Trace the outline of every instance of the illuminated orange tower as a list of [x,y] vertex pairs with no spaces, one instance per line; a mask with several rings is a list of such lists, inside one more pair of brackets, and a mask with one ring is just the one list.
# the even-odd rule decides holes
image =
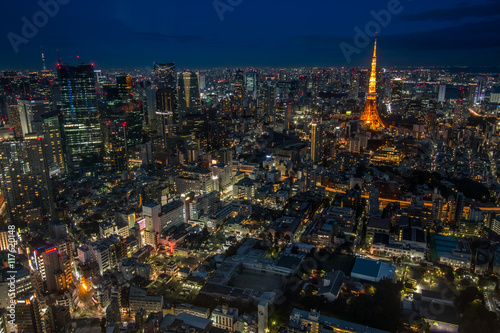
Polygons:
[[380,130],[385,127],[378,113],[377,109],[376,96],[377,96],[376,91],[376,46],[377,40],[375,39],[373,56],[372,60],[370,77],[369,82],[369,91],[367,96],[367,100],[365,106],[361,119],[367,127],[373,130]]

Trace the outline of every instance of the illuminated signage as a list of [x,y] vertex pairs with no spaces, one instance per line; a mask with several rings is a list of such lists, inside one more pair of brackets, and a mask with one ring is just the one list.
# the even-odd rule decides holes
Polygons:
[[139,229],[142,230],[144,230],[146,227],[146,219],[144,218],[138,221],[137,222],[138,226],[139,224]]
[[46,250],[45,251],[46,255],[47,254],[57,251],[57,247],[54,247],[50,248]]

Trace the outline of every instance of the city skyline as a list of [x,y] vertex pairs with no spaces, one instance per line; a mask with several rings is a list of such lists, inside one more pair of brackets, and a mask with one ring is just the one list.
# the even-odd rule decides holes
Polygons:
[[476,2],[407,0],[341,2],[313,0],[307,3],[222,0],[204,2],[111,0],[107,1],[33,0],[11,4],[0,22],[5,38],[0,60],[0,333],[347,333],[500,332],[500,93],[499,30],[500,4],[490,0]]

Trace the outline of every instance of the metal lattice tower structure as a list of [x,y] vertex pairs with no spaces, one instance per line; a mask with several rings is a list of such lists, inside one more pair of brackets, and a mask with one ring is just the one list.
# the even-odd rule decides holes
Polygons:
[[372,59],[371,70],[369,82],[369,90],[366,101],[365,108],[360,118],[367,127],[373,130],[380,130],[385,127],[379,115],[377,110],[376,93],[376,48],[377,40],[375,39],[373,56]]

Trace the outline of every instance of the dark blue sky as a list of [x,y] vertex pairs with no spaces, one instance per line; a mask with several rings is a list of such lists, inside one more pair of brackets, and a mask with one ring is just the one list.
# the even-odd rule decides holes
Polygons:
[[[293,1],[247,0],[216,0],[222,3],[240,3],[224,13],[222,21],[213,4],[213,0],[64,0],[67,4],[61,5],[58,13],[32,37],[25,40],[27,44],[19,44],[19,53],[15,53],[8,36],[9,32],[22,36],[23,16],[33,22],[33,17],[41,8],[36,0],[18,1],[2,1],[0,5],[2,16],[0,23],[2,34],[0,48],[0,69],[37,69],[41,67],[40,48],[43,44],[48,67],[55,67],[58,48],[65,63],[76,63],[76,55],[80,55],[84,62],[95,62],[97,68],[130,68],[151,66],[153,61],[164,62],[176,61],[177,68],[217,66],[333,66],[369,65],[371,46],[360,48],[359,54],[353,54],[351,64],[346,60],[339,46],[342,42],[354,45],[355,27],[363,28],[374,19],[369,12],[385,9],[390,1],[357,0],[351,1],[323,0]],[[379,30],[379,62],[382,66],[415,65],[500,65],[500,0],[459,1],[447,0],[401,0],[402,13],[391,15],[391,22]]]

